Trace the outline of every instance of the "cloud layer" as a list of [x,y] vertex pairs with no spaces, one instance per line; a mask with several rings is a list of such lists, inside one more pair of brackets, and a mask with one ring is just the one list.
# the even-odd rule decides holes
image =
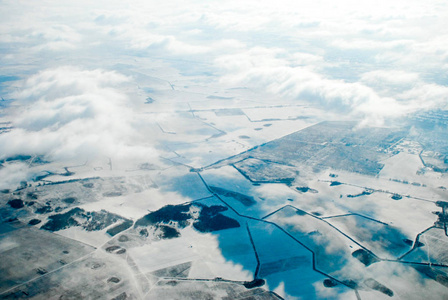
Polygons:
[[[151,151],[152,147],[142,141],[131,105],[132,99],[122,87],[127,84],[137,86],[135,78],[119,75],[140,72],[179,82],[190,81],[205,86],[212,84],[221,88],[247,87],[262,94],[272,94],[280,103],[308,102],[326,111],[360,120],[364,125],[378,125],[422,110],[447,109],[448,97],[448,36],[444,30],[448,25],[448,7],[445,1],[422,2],[397,0],[381,3],[365,3],[349,0],[335,2],[327,0],[298,2],[282,0],[270,3],[229,1],[224,3],[196,1],[172,1],[163,4],[158,1],[135,1],[131,4],[118,1],[57,1],[7,1],[0,3],[0,46],[3,52],[0,61],[5,76],[17,75],[23,79],[23,83],[15,83],[3,97],[16,100],[17,114],[13,116],[15,130],[0,136],[0,157],[29,152],[54,159],[83,158],[93,155],[124,157],[130,150],[138,156]],[[148,62],[161,65],[155,69]],[[173,72],[164,74],[165,67]]]
[[41,155],[50,160],[63,161],[86,161],[93,157],[101,156],[121,159],[128,156],[154,156],[153,148],[144,146],[136,125],[130,98],[122,91],[129,78],[115,72],[96,70],[88,71],[73,67],[62,67],[54,69],[45,70],[25,80],[22,87],[14,96],[19,106],[14,112],[13,130],[0,136],[0,157],[5,158],[19,154],[28,155]]

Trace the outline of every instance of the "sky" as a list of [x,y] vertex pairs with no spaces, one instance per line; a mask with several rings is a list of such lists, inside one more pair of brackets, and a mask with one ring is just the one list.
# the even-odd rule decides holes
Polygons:
[[[142,100],[141,81],[151,82],[151,89],[162,89],[187,82],[221,89],[243,87],[272,96],[273,101],[305,101],[335,114],[359,120],[361,126],[383,126],[389,122],[418,112],[437,109],[448,109],[448,4],[444,1],[299,1],[167,1],[163,3],[159,1],[15,1],[1,0],[0,5],[0,48],[2,115],[15,129],[0,135],[0,159],[30,153],[61,161],[98,155],[120,157],[158,156],[154,140],[141,132],[146,122],[135,114]],[[166,104],[169,111],[177,108]]]

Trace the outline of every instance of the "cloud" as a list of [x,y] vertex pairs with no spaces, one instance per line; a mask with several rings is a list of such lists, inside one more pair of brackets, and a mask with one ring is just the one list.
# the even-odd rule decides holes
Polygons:
[[146,146],[142,143],[143,139],[138,132],[136,123],[138,118],[132,110],[132,100],[121,90],[130,79],[115,72],[96,70],[85,70],[73,67],[62,67],[43,71],[25,80],[20,91],[12,95],[20,105],[13,113],[13,130],[0,136],[0,157],[4,158],[18,154],[41,155],[50,160],[63,161],[85,161],[100,156],[123,159],[128,156],[141,158],[145,156],[150,157],[155,156],[155,150],[150,146]]
[[342,79],[330,78],[322,74],[328,67],[319,56],[307,54],[295,53],[290,58],[284,49],[255,47],[243,53],[219,57],[215,62],[217,67],[223,70],[222,84],[231,85],[245,85],[258,90],[262,90],[290,101],[297,100],[319,104],[322,108],[335,112],[344,112],[353,118],[362,119],[364,124],[381,125],[386,119],[402,117],[423,109],[428,110],[432,109],[445,108],[447,101],[447,87],[422,81],[418,73],[399,70],[376,70],[362,73],[358,82],[350,82]]
[[[21,92],[13,96],[28,107],[14,116],[15,130],[0,139],[11,141],[1,147],[3,157],[22,151],[35,152],[54,158],[62,157],[71,151],[112,156],[129,148],[138,148],[142,143],[130,108],[125,104],[131,99],[119,86],[129,84],[134,79],[124,77],[115,72],[99,71],[98,66],[112,71],[119,64],[129,66],[135,72],[151,69],[136,60],[160,60],[178,70],[180,74],[209,74],[206,82],[194,82],[199,85],[220,84],[224,87],[247,86],[262,94],[270,93],[283,102],[307,101],[339,117],[356,118],[366,124],[381,125],[388,119],[394,119],[424,109],[446,108],[448,88],[440,76],[448,65],[448,36],[442,32],[447,24],[446,9],[441,1],[427,6],[418,2],[400,1],[384,4],[361,4],[355,1],[305,1],[306,5],[281,0],[275,3],[229,1],[218,5],[210,5],[201,1],[158,3],[154,1],[136,1],[131,5],[117,1],[79,2],[74,4],[67,1],[38,3],[26,0],[27,5],[13,1],[4,1],[1,14],[0,44],[5,51],[0,63],[28,79],[30,73],[38,73],[27,80]],[[101,150],[93,144],[111,145]],[[78,64],[79,69],[62,66]],[[45,8],[44,14],[36,8]],[[87,125],[96,130],[86,130]]]
[[27,181],[31,179],[32,175],[29,169],[27,164],[23,163],[10,163],[1,168],[0,169],[0,178],[3,178],[0,182],[0,189],[8,189],[12,187],[17,187],[21,181]]
[[[214,40],[204,39],[204,31],[198,28],[201,16],[190,11],[180,15],[176,19],[177,24],[171,24],[171,18],[163,18],[159,15],[148,20],[146,13],[149,7],[143,7],[143,12],[129,11],[125,11],[117,15],[116,11],[102,11],[100,15],[95,18],[95,27],[101,35],[101,39],[105,42],[117,45],[118,49],[137,50],[138,55],[159,54],[166,56],[179,56],[184,57],[207,54],[214,52],[220,52],[231,51],[236,48],[240,48],[245,44],[240,41],[230,38],[225,38]],[[164,26],[170,26],[177,27],[180,29],[173,32],[170,30],[159,30]],[[185,28],[178,25],[185,24]]]
[[369,72],[363,73],[360,79],[360,81],[372,87],[383,86],[395,88],[412,88],[415,84],[421,80],[417,73],[409,73],[404,71],[398,70],[377,70]]
[[262,89],[274,94],[290,100],[299,100],[322,104],[324,107],[329,108],[335,111],[353,112],[355,113],[362,112],[360,105],[374,101],[392,101],[388,99],[382,99],[370,88],[360,83],[350,83],[340,80],[328,79],[306,66],[291,66],[288,61],[277,57],[281,50],[257,49],[252,49],[246,53],[220,58],[216,61],[218,66],[224,69],[227,73],[222,79],[222,83],[230,85],[247,85],[252,88],[257,89]]

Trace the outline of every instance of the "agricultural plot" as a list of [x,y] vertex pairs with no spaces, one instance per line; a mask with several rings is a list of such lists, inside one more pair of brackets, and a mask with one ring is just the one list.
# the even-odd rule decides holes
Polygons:
[[2,263],[0,265],[0,293],[9,293],[12,287],[23,284],[36,279],[48,273],[54,272],[61,268],[78,260],[93,252],[95,248],[85,244],[50,233],[45,231],[32,228],[18,222],[1,224],[0,245],[0,259]]
[[326,218],[325,220],[347,234],[364,247],[374,253],[379,257],[389,259],[396,259],[411,249],[413,242],[411,239],[414,237],[408,237],[402,234],[399,229],[391,225],[358,215],[348,215],[331,218]]
[[[217,107],[201,111],[199,100],[182,115],[186,123],[194,124],[191,133],[197,140],[187,140],[186,126],[168,129],[170,122],[166,123],[160,158],[124,168],[110,160],[98,160],[74,167],[39,165],[39,176],[15,190],[2,191],[0,213],[2,219],[0,249],[3,263],[2,298],[68,297],[126,299],[151,299],[161,297],[176,299],[246,299],[296,299],[385,299],[414,296],[411,286],[418,286],[420,295],[431,289],[442,295],[448,283],[447,262],[444,254],[446,235],[446,175],[430,166],[428,157],[440,159],[440,155],[428,152],[414,153],[420,148],[403,131],[369,128],[356,130],[351,122],[323,122],[292,133],[285,127],[286,136],[264,143],[273,127],[281,128],[288,122],[300,122],[302,127],[308,119],[251,122],[245,114],[248,107],[220,106],[222,102],[235,100],[236,96],[223,94],[212,97]],[[251,124],[242,131],[233,127],[235,119]],[[81,288],[89,284],[99,286],[95,291]],[[41,240],[51,241],[51,246],[42,244]],[[226,134],[212,136],[221,130]]]

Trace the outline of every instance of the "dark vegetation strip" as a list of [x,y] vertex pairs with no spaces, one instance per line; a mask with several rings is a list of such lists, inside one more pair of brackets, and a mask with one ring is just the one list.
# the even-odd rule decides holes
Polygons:
[[100,177],[88,177],[90,178],[74,179],[66,180],[62,181],[48,182],[43,182],[42,185],[57,185],[69,183],[78,182],[84,182],[92,180],[98,180],[102,178]]
[[385,259],[384,261],[400,263],[414,265],[420,265],[437,267],[448,268],[448,265],[435,263],[431,263],[415,262],[407,261],[397,260],[389,259]]
[[261,218],[263,220],[275,214],[281,210],[282,210],[289,205],[286,205],[276,210]]
[[373,221],[379,223],[383,225],[390,226],[390,224],[377,220],[371,217],[367,216],[357,213],[350,213],[346,214],[338,215],[325,217],[319,218],[323,220],[326,219],[328,219],[342,217],[354,215],[357,216]]
[[[431,226],[418,234],[417,235],[413,244],[413,247],[408,251],[398,258],[397,261],[401,261],[402,259],[413,251],[417,248],[418,248],[419,242],[419,240],[420,236],[428,231],[433,228],[437,228],[435,226]],[[429,248],[429,245],[428,246]]]
[[256,249],[255,244],[252,237],[249,227],[248,223],[246,221],[246,227],[249,237],[250,241],[252,245],[257,262],[257,266],[254,275],[254,280],[258,279],[258,276],[260,268],[260,262],[257,250]]
[[343,214],[331,216],[323,217],[320,219],[329,219],[333,218],[344,217],[354,215],[354,213],[346,213],[348,214]]
[[[379,192],[389,194],[396,195],[396,193],[391,192],[387,190],[377,189],[370,188],[358,185],[347,183],[341,182],[337,182],[340,184],[350,186],[367,189],[371,190],[375,192]],[[414,197],[409,195],[403,195],[403,197],[428,202],[434,203],[438,201],[436,201],[430,200],[418,197]],[[319,181],[331,183],[335,181],[323,180],[319,180]]]
[[448,236],[447,231],[446,216],[447,216],[446,211],[446,205],[442,205],[441,208],[442,206],[442,215],[443,217],[441,218],[443,221],[444,226],[444,230],[445,236]]
[[[213,279],[203,278],[192,278],[172,277],[163,277],[162,280],[165,281],[187,281],[210,282],[214,282],[231,283],[245,286],[243,285],[247,282],[244,281],[228,280],[229,279],[220,278],[218,277]],[[272,291],[266,291],[262,293],[267,293],[272,295],[276,297],[281,300],[285,300],[281,296],[276,293]]]

